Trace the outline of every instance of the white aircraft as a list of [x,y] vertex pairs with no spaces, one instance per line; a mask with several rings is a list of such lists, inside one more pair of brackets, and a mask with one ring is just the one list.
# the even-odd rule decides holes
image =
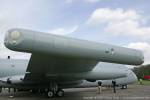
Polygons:
[[[30,90],[43,91],[49,97],[59,96],[60,97],[64,95],[64,91],[61,89],[67,88],[87,86],[91,84],[96,85],[98,81],[103,80],[116,80],[117,84],[126,85],[133,82],[137,80],[137,79],[134,73],[126,68],[122,65],[115,64],[113,65],[112,63],[126,64],[131,65],[139,65],[144,62],[144,58],[142,52],[137,50],[133,49],[105,44],[76,39],[60,36],[33,31],[29,30],[21,29],[12,29],[7,32],[5,38],[4,43],[7,48],[16,51],[23,52],[27,52],[32,54],[30,60],[16,60],[10,59],[4,60],[0,60],[0,68],[1,72],[0,73],[1,87],[13,88],[20,90]],[[126,80],[126,82],[122,83],[123,81],[120,82],[119,80]],[[103,62],[110,62],[108,63],[101,63]]]

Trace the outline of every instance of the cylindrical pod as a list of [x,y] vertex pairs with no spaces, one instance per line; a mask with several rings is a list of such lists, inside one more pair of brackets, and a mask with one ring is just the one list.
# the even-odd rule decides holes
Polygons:
[[9,29],[5,37],[5,46],[10,49],[16,51],[32,53],[39,53],[43,54],[69,57],[73,57],[84,58],[99,61],[107,62],[124,64],[135,65],[139,65],[143,63],[144,61],[143,53],[140,51],[133,49],[117,46],[112,45],[108,44],[100,43],[84,40],[77,39],[61,36],[54,35],[47,33],[38,32],[29,30],[21,29],[11,29],[10,31]]

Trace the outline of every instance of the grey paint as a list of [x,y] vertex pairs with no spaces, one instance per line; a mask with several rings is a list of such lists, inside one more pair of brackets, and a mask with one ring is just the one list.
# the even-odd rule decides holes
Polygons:
[[[106,80],[98,80],[94,82],[90,82],[86,80],[85,80],[80,84],[75,87],[93,87],[98,86],[98,81],[101,81],[102,82],[102,86],[112,86],[112,81],[115,80],[116,81],[116,85],[120,85],[118,86],[123,85],[125,85],[132,84],[138,81],[137,77],[131,69],[125,68],[127,67],[120,65],[122,66],[114,66],[117,67],[122,68],[122,71],[124,69],[127,73],[126,72],[126,77],[119,78]],[[115,68],[114,69],[115,71]]]
[[[104,79],[116,78],[125,77],[126,75],[126,71],[121,69],[117,67],[117,69],[115,66],[111,67],[113,65],[108,63],[107,64],[103,63],[102,64],[98,64],[94,70],[86,72],[74,73],[69,72],[67,73],[48,74],[46,74],[47,80],[45,81],[50,80],[49,77],[55,77],[55,79],[59,78],[60,81],[69,80],[75,79],[73,80],[89,79],[95,80]],[[5,79],[9,78],[8,77],[20,76],[23,78],[25,77],[22,77],[23,76],[26,74],[30,74],[31,73],[26,73],[27,67],[29,61],[28,60],[6,59],[1,59],[0,62],[0,77]],[[112,68],[116,68],[116,70],[112,70]],[[33,81],[35,80],[31,80],[29,81]],[[44,81],[43,78],[42,81]],[[116,72],[117,70],[117,74]],[[7,78],[5,78],[6,76]]]
[[8,31],[5,37],[5,43],[6,47],[12,50],[16,51],[32,53],[32,54],[37,53],[49,55],[56,55],[66,57],[72,57],[95,60],[97,61],[101,61],[115,63],[128,64],[135,65],[139,65],[143,63],[144,62],[144,58],[142,52],[137,50],[127,48],[123,47],[116,46],[107,44],[99,43],[88,41],[76,39],[60,36],[33,31],[29,30],[21,29],[12,29]]
[[[43,84],[44,83],[48,84],[48,82],[53,81],[57,81],[57,83],[64,87],[69,86],[78,85],[82,83],[84,79],[95,80],[112,79],[117,78],[126,77],[126,71],[117,65],[113,66],[112,64],[103,64],[97,65],[100,60],[101,61],[115,63],[129,64],[136,65],[142,64],[144,62],[144,58],[142,52],[137,50],[116,46],[100,43],[91,42],[89,41],[81,40],[70,38],[59,36],[33,31],[21,29],[11,29],[13,30],[9,30],[5,37],[5,38],[4,42],[6,47],[12,50],[16,51],[32,53],[29,63],[20,61],[14,66],[26,66],[26,70],[22,71],[24,74],[16,73],[18,74],[15,73],[18,67],[14,71],[10,71],[11,75],[13,76],[7,75],[6,77],[2,77],[2,80],[5,81],[10,77],[11,77],[11,81],[18,83],[19,85],[20,83],[19,79],[18,82],[15,77],[19,78],[16,76],[25,77],[22,79],[24,79],[22,83],[28,83],[27,87],[34,83],[34,84],[38,84],[40,88],[41,87],[41,83]],[[10,67],[6,65],[1,65],[5,67]],[[101,68],[99,69],[94,69],[97,64],[96,68]],[[11,64],[11,59],[10,62]],[[29,73],[24,73],[27,72]]]
[[0,59],[0,77],[12,76],[17,75],[21,75],[25,73],[26,71],[27,66],[28,64],[28,60],[20,60],[6,59]]
[[[116,79],[118,85],[119,84],[130,84],[136,81],[137,79],[137,78],[133,72],[129,69],[127,68],[123,65],[119,64],[107,63],[101,62],[94,68],[92,72],[95,73],[95,74],[95,76],[91,76],[88,74],[83,74],[82,78],[83,77],[84,79],[82,80],[70,80],[70,78],[69,78],[68,82],[67,80],[61,80],[58,82],[62,88],[79,87],[86,87],[97,86],[97,82],[100,81],[104,82],[103,83],[103,85],[111,85],[112,80],[115,79]],[[5,59],[1,59],[0,62],[0,81],[6,82],[8,78],[10,78],[12,82],[12,83],[17,85],[16,87],[21,84],[25,84],[20,86],[22,88],[29,88],[37,87],[31,84],[35,84],[36,83],[29,81],[31,82],[21,81],[20,78],[24,78],[26,72],[27,66],[29,61],[27,60],[23,60]],[[87,78],[91,77],[91,79],[95,79],[95,77],[97,77],[100,76],[97,80],[96,82],[89,82],[85,80]],[[117,74],[120,75],[118,74],[123,75],[123,74],[126,76],[118,78],[117,79]],[[39,85],[36,86],[43,87],[42,84],[42,82],[37,82]],[[82,73],[77,73],[76,78],[78,77],[79,78]],[[6,84],[2,84],[0,85],[7,86]],[[66,75],[66,79],[69,76],[69,75]],[[74,77],[71,74],[70,77]],[[7,85],[11,87],[13,86],[11,85]],[[96,73],[94,72],[98,72],[100,73]],[[121,73],[118,73],[119,71]],[[104,79],[106,80],[101,80]],[[109,81],[108,79],[109,77]],[[26,84],[27,83],[29,84]]]

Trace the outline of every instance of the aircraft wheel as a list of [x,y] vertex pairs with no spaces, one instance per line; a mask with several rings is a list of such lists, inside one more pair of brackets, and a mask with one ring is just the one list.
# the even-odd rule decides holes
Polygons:
[[61,89],[59,89],[56,94],[58,97],[63,97],[64,95],[64,91]]
[[127,89],[127,85],[125,85],[125,89]]
[[122,88],[120,89],[127,89],[127,85],[122,85]]
[[54,97],[54,92],[50,90],[47,91],[47,96],[50,98]]

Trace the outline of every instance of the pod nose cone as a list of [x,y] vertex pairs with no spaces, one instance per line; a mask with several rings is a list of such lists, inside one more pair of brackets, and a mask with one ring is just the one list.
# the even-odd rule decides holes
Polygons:
[[141,60],[143,64],[144,62],[144,55],[142,55]]
[[140,57],[140,64],[143,64],[144,62],[144,56],[143,52],[140,52],[139,59]]
[[21,35],[19,31],[13,30],[15,31],[13,31],[9,33],[10,37],[12,40],[16,40],[19,39],[20,35]]
[[4,41],[4,45],[8,48],[12,48],[13,46],[17,45],[19,38],[20,40],[21,34],[18,30],[14,29],[11,30],[8,30],[5,35]]

